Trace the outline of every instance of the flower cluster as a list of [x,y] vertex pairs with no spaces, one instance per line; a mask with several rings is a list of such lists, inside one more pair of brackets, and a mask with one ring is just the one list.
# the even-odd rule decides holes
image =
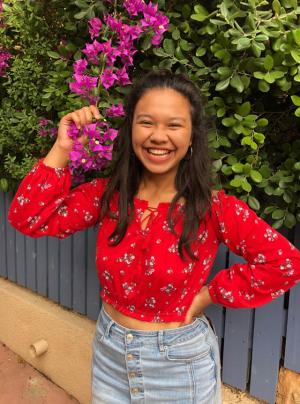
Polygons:
[[[114,86],[125,86],[131,84],[129,69],[134,63],[134,55],[138,52],[135,41],[143,35],[150,35],[152,46],[160,45],[163,33],[168,29],[168,18],[162,13],[158,11],[158,5],[151,2],[147,4],[142,0],[124,0],[122,16],[115,14],[108,14],[103,16],[103,21],[96,17],[89,20],[88,27],[92,43],[87,43],[82,51],[85,57],[76,61],[73,66],[73,80],[69,85],[71,91],[95,106],[99,102],[101,90],[104,94],[107,101],[107,90]],[[88,149],[76,139],[83,134],[73,125],[68,133],[70,137],[74,139],[74,146],[70,156],[71,163],[70,167],[73,172],[77,170],[82,172],[101,169],[112,159],[113,141],[119,132],[108,125],[106,118],[118,118],[124,116],[123,104],[119,102],[111,105],[101,111],[104,118],[104,122],[86,125],[83,129],[83,133],[89,137]],[[102,37],[108,40],[102,42],[98,39]],[[128,18],[124,17],[127,12]]]
[[58,130],[57,127],[54,126],[53,122],[45,118],[40,118],[38,123],[39,125],[39,135],[43,137],[50,136],[51,138],[55,138],[57,135]]
[[[6,75],[6,68],[9,66],[7,62],[12,56],[8,51],[2,48],[0,48],[0,77]],[[0,0],[0,28],[4,26],[4,25],[2,18],[3,6],[3,2],[4,1]]]

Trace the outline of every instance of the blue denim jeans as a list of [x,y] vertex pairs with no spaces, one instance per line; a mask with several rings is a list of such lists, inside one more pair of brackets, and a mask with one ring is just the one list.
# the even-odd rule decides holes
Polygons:
[[125,404],[134,403],[153,404],[172,403],[176,402],[182,404],[222,404],[221,393],[220,358],[217,338],[205,314],[198,317],[189,325],[177,328],[157,331],[128,329],[113,321],[102,306],[96,325],[95,335],[93,341],[92,376],[92,404]]

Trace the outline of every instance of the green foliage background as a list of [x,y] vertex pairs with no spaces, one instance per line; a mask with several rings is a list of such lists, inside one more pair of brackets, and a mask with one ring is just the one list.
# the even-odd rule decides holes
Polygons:
[[[250,0],[239,2],[229,0],[209,1],[158,1],[160,8],[170,19],[170,29],[165,34],[161,47],[152,48],[148,37],[143,38],[138,45],[139,52],[137,56],[132,78],[139,76],[143,70],[161,67],[183,72],[196,82],[207,102],[206,109],[215,124],[209,135],[212,156],[214,160],[214,174],[217,184],[245,201],[263,217],[271,218],[275,228],[285,227],[292,228],[300,218],[300,138],[299,134],[300,100],[300,9],[297,0],[272,1]],[[89,41],[87,19],[96,16],[101,17],[104,11],[113,11],[114,6],[104,1],[90,0],[63,1],[59,0],[45,1],[15,0],[5,7],[4,18],[7,27],[0,29],[0,43],[9,49],[13,55],[6,77],[0,78],[0,185],[3,190],[16,189],[19,182],[37,160],[48,152],[55,140],[38,136],[38,118],[44,116],[57,124],[61,115],[83,105],[82,101],[68,90],[68,82],[72,79],[72,62],[82,56],[80,50]],[[113,100],[121,100],[128,88],[115,88],[107,97]],[[116,2],[117,11],[122,13],[121,2]],[[87,181],[98,174],[87,175]]]

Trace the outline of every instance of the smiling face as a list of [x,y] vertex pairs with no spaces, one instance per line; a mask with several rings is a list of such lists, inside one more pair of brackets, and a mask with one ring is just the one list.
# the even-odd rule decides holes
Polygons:
[[192,126],[191,111],[191,106],[187,98],[180,93],[170,88],[153,88],[145,92],[136,105],[133,118],[132,129],[132,141],[133,149],[137,157],[143,165],[146,172],[153,174],[171,174],[174,179],[180,162],[185,156],[191,143]]

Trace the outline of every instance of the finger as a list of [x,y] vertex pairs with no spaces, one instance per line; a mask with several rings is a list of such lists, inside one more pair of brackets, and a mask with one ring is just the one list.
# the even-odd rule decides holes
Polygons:
[[93,119],[93,115],[89,107],[84,107],[83,110],[84,111],[86,124],[88,124],[92,123]]
[[81,122],[80,117],[76,114],[78,113],[74,112],[67,115],[70,115],[70,120],[72,120],[76,125],[79,130],[81,127]]
[[76,112],[77,114],[80,118],[81,127],[82,127],[88,123],[86,120],[86,117],[84,108],[82,108],[77,111]]
[[102,118],[101,117],[101,115],[97,107],[98,106],[92,105],[89,106],[90,110],[95,118],[98,119]]

